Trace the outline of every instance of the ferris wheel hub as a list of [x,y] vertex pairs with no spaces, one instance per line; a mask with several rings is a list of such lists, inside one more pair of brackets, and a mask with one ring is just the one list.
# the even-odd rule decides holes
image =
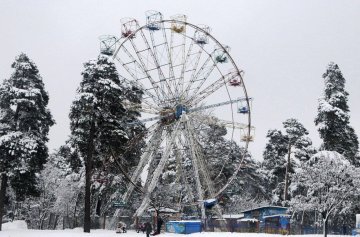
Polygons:
[[182,117],[181,116],[189,112],[189,110],[187,106],[183,104],[179,104],[174,107],[176,108],[167,107],[163,108],[160,112],[161,119],[161,123],[165,125],[169,125],[178,120]]

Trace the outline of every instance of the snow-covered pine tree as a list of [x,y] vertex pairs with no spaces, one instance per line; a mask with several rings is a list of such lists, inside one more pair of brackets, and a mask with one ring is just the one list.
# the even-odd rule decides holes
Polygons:
[[51,113],[47,107],[49,99],[37,67],[33,61],[29,59],[26,54],[21,53],[12,65],[14,71],[10,78],[5,80],[0,87],[0,170],[2,183],[1,184],[0,207],[0,230],[4,198],[6,194],[6,188],[10,184],[16,194],[17,200],[22,200],[29,195],[39,195],[39,191],[37,187],[37,179],[36,174],[41,171],[48,157],[48,149],[46,145],[49,129],[54,123]]
[[343,155],[354,165],[359,166],[360,162],[356,157],[359,147],[358,138],[354,130],[350,125],[349,118],[349,108],[347,104],[349,94],[345,89],[345,80],[337,64],[331,62],[328,66],[325,73],[323,75],[325,86],[323,95],[319,100],[318,113],[315,119],[315,124],[323,141],[321,146],[321,150],[337,151],[339,153]]
[[52,155],[55,156],[60,157],[58,162],[66,163],[65,164],[71,166],[69,167],[72,172],[78,173],[80,168],[81,168],[82,164],[81,165],[81,160],[78,153],[76,150],[72,150],[68,145],[62,145],[55,154]]
[[[90,193],[91,179],[94,169],[102,168],[107,163],[111,160],[115,159],[124,154],[128,140],[137,135],[138,132],[143,130],[143,126],[133,123],[129,126],[129,122],[136,120],[139,114],[136,110],[126,110],[124,103],[125,100],[140,103],[142,92],[135,87],[122,84],[119,79],[114,63],[104,56],[99,56],[97,60],[92,60],[84,64],[85,69],[82,73],[83,79],[77,91],[78,94],[72,105],[70,115],[71,125],[71,143],[77,148],[84,160],[86,177],[85,182],[85,205],[84,232],[90,232],[90,220],[91,208]],[[129,155],[123,158],[125,159],[134,157]],[[139,154],[140,150],[134,153]]]
[[309,134],[306,128],[296,119],[290,118],[283,122],[283,125],[286,132],[285,139],[287,146],[287,156],[286,169],[285,178],[284,197],[284,201],[289,201],[289,195],[288,191],[290,182],[289,180],[290,172],[295,167],[291,167],[291,154],[294,153],[294,157],[301,161],[305,161],[309,159],[311,155],[315,153],[315,149],[312,148],[312,144],[311,140],[306,136]]
[[268,139],[265,149],[263,153],[263,161],[262,165],[265,174],[268,178],[268,185],[266,185],[268,194],[271,198],[270,202],[274,204],[279,204],[283,201],[282,195],[284,188],[284,184],[286,169],[286,161],[285,156],[287,152],[286,144],[284,141],[284,136],[281,131],[276,129],[268,130],[266,138]]
[[[289,173],[293,173],[294,168],[301,162],[308,160],[311,155],[315,153],[315,150],[312,146],[312,141],[305,135],[308,135],[308,131],[304,127],[298,120],[292,118],[283,122],[285,133],[279,130],[269,130],[267,134],[268,141],[263,154],[264,159],[263,166],[269,178],[268,192],[272,192],[272,198],[271,202],[275,204],[281,204],[281,202],[289,199],[288,195],[289,179],[288,181]],[[295,159],[292,159],[292,154]]]

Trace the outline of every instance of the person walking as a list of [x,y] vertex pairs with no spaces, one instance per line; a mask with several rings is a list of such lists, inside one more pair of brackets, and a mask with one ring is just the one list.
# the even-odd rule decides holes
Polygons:
[[152,232],[152,227],[150,223],[148,222],[146,222],[145,225],[146,237],[150,237],[150,233]]
[[161,232],[161,228],[163,223],[163,219],[159,216],[158,215],[157,222],[157,227],[156,234],[160,234]]

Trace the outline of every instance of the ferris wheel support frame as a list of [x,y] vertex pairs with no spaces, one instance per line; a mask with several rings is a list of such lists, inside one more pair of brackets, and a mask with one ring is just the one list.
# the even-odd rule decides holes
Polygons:
[[[150,160],[151,155],[157,150],[162,140],[162,134],[163,132],[161,127],[157,127],[152,137],[150,138],[149,142],[149,146],[147,150],[143,153],[137,166],[132,176],[131,177],[131,182],[136,183],[139,178],[141,174],[141,173],[146,165]],[[122,198],[122,201],[126,202],[131,195],[135,187],[132,185],[130,185],[127,190],[124,194]]]
[[179,131],[179,127],[180,121],[178,121],[173,125],[174,129],[172,133],[169,141],[166,145],[165,151],[161,158],[159,163],[154,172],[150,183],[145,193],[144,198],[140,206],[137,210],[135,214],[137,216],[141,216],[142,214],[145,210],[150,202],[150,196],[156,185],[164,168],[170,154],[171,148],[175,139],[177,136]]

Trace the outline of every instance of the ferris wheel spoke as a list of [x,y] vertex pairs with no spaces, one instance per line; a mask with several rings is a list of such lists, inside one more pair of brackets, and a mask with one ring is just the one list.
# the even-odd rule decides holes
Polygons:
[[[160,69],[155,57],[147,40],[142,31],[140,29],[140,33],[142,37],[145,44],[145,49],[143,49],[139,50],[135,43],[133,39],[129,39],[131,44],[133,49],[134,49],[142,69],[145,74],[147,78],[153,86],[154,87],[158,88],[157,94],[160,99],[161,103],[162,103],[168,99],[171,94],[171,91],[166,92],[164,86],[164,80],[166,83],[166,80],[161,72],[161,69]],[[159,81],[155,81],[154,78],[149,74],[154,71],[157,71],[159,77]],[[146,53],[150,54],[150,60],[148,56],[146,59],[142,54]],[[150,68],[147,65],[152,64]]]
[[[213,59],[215,51],[215,50],[210,53],[207,53],[207,57],[205,61],[201,66],[194,76],[192,76],[190,82],[187,87],[186,90],[187,95],[189,95],[191,91],[192,96],[193,95],[196,95],[203,83],[204,83],[211,73],[216,66],[217,63],[218,62]],[[191,88],[195,82],[198,84],[195,88]]]
[[[125,63],[117,56],[115,56],[115,58],[123,67],[131,76],[131,77],[135,80],[131,81],[124,77],[121,78],[130,83],[130,84],[135,83],[136,86],[138,87],[157,104],[161,103],[160,102],[160,99],[158,95],[155,95],[150,92],[152,90],[156,92],[156,94],[158,94],[157,89],[154,88],[156,87],[144,89],[146,88],[144,86],[140,81],[139,83],[139,77],[135,74],[137,74],[137,69],[133,70],[129,67],[129,63]],[[135,59],[131,63],[135,65],[140,69],[140,66],[139,68]]]
[[192,105],[198,104],[200,102],[215,92],[219,89],[224,86],[226,86],[227,83],[234,78],[238,76],[232,73],[228,73],[228,74],[218,79],[210,85],[202,90],[198,95],[195,95],[189,99],[189,103]]
[[223,75],[221,71],[217,66],[219,63],[223,63],[227,61],[228,54],[227,51],[230,48],[227,46],[222,46],[217,48],[216,48],[209,54],[207,55],[209,56],[206,61],[203,65],[201,69],[204,69],[198,72],[195,80],[200,82],[192,92],[192,95],[195,96],[201,88],[214,69],[216,68],[220,75]]
[[[193,51],[194,41],[192,40],[189,46],[186,56],[185,56],[183,61],[182,64],[181,73],[178,82],[179,91],[183,94],[184,86],[184,79],[187,68],[187,64],[188,65],[190,57],[195,54]],[[199,60],[200,55],[201,55],[201,51],[200,50],[196,52],[199,54],[197,55],[199,55],[195,61],[196,62],[200,61]],[[194,69],[194,67],[192,68],[192,72],[193,74],[196,70],[197,65]],[[193,62],[191,61],[189,62],[191,63]],[[200,51],[200,53],[198,52]]]
[[149,204],[150,196],[153,191],[154,190],[163,171],[166,163],[169,157],[171,150],[173,144],[175,139],[178,135],[179,131],[179,127],[180,121],[179,121],[174,125],[174,129],[172,132],[168,141],[167,140],[165,151],[158,164],[152,176],[152,178],[146,191],[145,194],[144,198],[140,206],[136,212],[136,216],[141,216],[144,211]]
[[[215,188],[210,176],[208,172],[208,169],[203,158],[203,154],[201,146],[194,133],[193,134],[194,129],[190,128],[192,127],[190,122],[188,120],[187,125],[187,131],[189,135],[190,140],[194,147],[195,153],[197,154],[195,157],[197,165],[204,178],[205,184],[209,193],[210,197],[211,198],[215,198]],[[215,210],[219,218],[222,218],[222,213],[221,209],[219,205],[215,205]]]
[[222,187],[215,195],[216,196],[218,196],[227,189],[230,184],[234,181],[238,174],[244,163],[244,159],[246,155],[244,151],[243,154],[239,154],[241,155],[241,159],[236,169],[233,173],[231,177],[228,180]]
[[[157,126],[154,131],[149,141],[145,151],[142,155],[138,164],[134,172],[131,177],[131,182],[136,183],[139,178],[141,173],[143,170],[146,164],[148,164],[152,154],[157,150],[162,141],[162,137],[163,129],[161,126]],[[125,193],[122,198],[126,202],[132,193],[135,187],[134,185],[130,185]]]
[[[124,104],[127,110],[128,109],[135,109],[139,111],[140,112],[142,112],[156,115],[160,112],[160,108],[157,106],[148,101],[146,98],[143,98],[141,102],[141,104],[137,103],[134,103],[129,101],[125,101]],[[141,90],[141,87],[137,87],[140,88]]]
[[[198,160],[197,162],[196,155],[197,157],[196,151],[191,139],[189,139],[191,135],[190,134],[188,130],[186,129],[184,132],[184,137],[187,147],[189,147],[190,157],[192,161],[192,166],[194,174],[195,181],[197,194],[199,200],[204,200],[204,194],[203,187],[201,183],[199,169]],[[205,219],[206,217],[204,205],[201,205],[201,213],[202,219]]]
[[185,186],[185,190],[187,194],[188,198],[191,202],[193,202],[195,201],[194,196],[191,190],[191,188],[187,179],[185,171],[182,166],[183,166],[181,156],[179,153],[180,148],[179,141],[180,137],[179,135],[179,139],[175,141],[175,152],[174,150],[177,165],[176,169],[178,174],[177,174],[179,178],[178,178]]
[[[187,65],[184,65],[184,74],[187,73],[191,73],[190,78],[189,76],[190,80],[187,82],[183,82],[184,86],[186,83],[186,88],[182,92],[183,95],[181,96],[185,96],[188,94],[188,90],[190,89],[196,74],[197,69],[200,61],[201,56],[203,51],[201,47],[196,51],[194,52],[192,52],[193,47],[194,43],[194,40],[192,40],[192,46],[189,50],[187,54],[187,61],[192,67],[188,69],[187,70]],[[192,60],[189,59],[192,58]]]
[[196,119],[196,120],[201,121],[206,124],[211,125],[215,125],[224,126],[229,128],[238,129],[243,130],[241,129],[246,129],[248,128],[248,124],[238,122],[227,120],[220,119],[214,116],[204,115],[200,113],[193,113],[190,115]]
[[189,121],[187,123],[187,131],[189,135],[190,142],[191,142],[194,149],[196,155],[195,157],[197,160],[197,164],[198,162],[199,169],[202,174],[204,178],[205,183],[208,190],[211,198],[214,198],[215,192],[215,190],[209,174],[208,171],[208,169],[205,164],[203,158],[203,154],[201,146],[199,142],[195,136],[193,132],[194,130]]
[[151,106],[149,106],[145,104],[141,105],[141,108],[138,109],[140,110],[138,111],[150,114],[154,114],[155,115],[159,114],[160,110],[159,108],[155,108]]
[[[139,51],[137,51],[136,47],[132,39],[129,40],[134,49],[137,56],[139,60],[136,59],[126,47],[122,47],[123,50],[129,58],[128,62],[123,63],[123,67],[129,72],[136,81],[149,80],[152,86],[153,87],[148,89],[154,90],[158,99],[156,100],[161,101],[165,98],[163,97],[165,94],[162,88],[157,85],[158,83],[153,79],[149,73],[150,69],[149,71],[146,66],[142,60],[142,57],[139,57]],[[134,68],[133,70],[130,66],[131,64]],[[140,72],[140,78],[138,75]]]
[[[154,49],[154,55],[156,56],[157,60],[162,66],[163,67],[167,67],[168,70],[164,69],[165,73],[167,71],[168,75],[164,76],[165,80],[169,88],[169,84],[174,85],[173,81],[175,80],[175,75],[169,46],[164,24],[162,21],[160,27],[162,34],[162,42],[160,43],[156,43],[153,31],[150,31],[150,35],[153,49]],[[167,62],[160,63],[161,59],[159,51],[165,52],[166,56],[165,55],[166,61]],[[170,91],[171,91],[175,93],[175,98],[177,94],[178,96],[178,88],[174,86],[173,87]]]
[[[153,47],[151,47],[142,29],[141,28],[140,33],[146,46],[145,52],[147,50],[151,57],[151,63],[155,66],[158,73],[159,78],[159,82],[161,86],[163,91],[165,91],[164,87],[164,83],[165,84],[167,91],[167,95],[174,97],[174,95],[168,81],[172,79],[171,78],[165,76],[163,71],[162,68],[167,67],[169,67],[170,62],[169,61],[162,63],[159,62],[160,59],[157,54],[155,41],[153,41],[153,31],[150,31],[151,38]],[[141,57],[141,61],[144,62],[144,59],[141,53],[137,53],[139,58]],[[134,49],[136,50],[135,46],[137,45],[133,44]],[[153,69],[148,69],[151,70],[155,70]],[[133,43],[132,39],[131,42]]]
[[[179,23],[171,23],[170,36],[169,55],[170,60],[172,64],[174,77],[173,84],[174,88],[176,88],[176,92],[178,99],[182,100],[181,99],[182,84],[183,82],[182,75],[184,64],[185,59],[186,43],[186,34],[183,33],[186,32],[186,24],[177,22]],[[182,15],[182,16],[179,15],[178,17],[182,18],[183,21],[186,21],[186,16]],[[181,31],[177,31],[177,29],[180,30]],[[164,28],[165,35],[166,33]]]
[[[128,82],[129,84],[134,86],[140,89],[141,89],[142,92],[145,92],[143,93],[149,97],[142,98],[142,99],[141,103],[145,105],[146,107],[151,108],[154,110],[159,110],[158,106],[149,101],[149,99],[153,99],[151,100],[156,103],[157,99],[154,95],[147,90],[146,90],[142,84],[137,81],[131,81],[124,77],[120,76],[120,78],[124,81]],[[136,107],[136,105],[132,105],[135,107]],[[143,106],[142,104],[141,106]]]

